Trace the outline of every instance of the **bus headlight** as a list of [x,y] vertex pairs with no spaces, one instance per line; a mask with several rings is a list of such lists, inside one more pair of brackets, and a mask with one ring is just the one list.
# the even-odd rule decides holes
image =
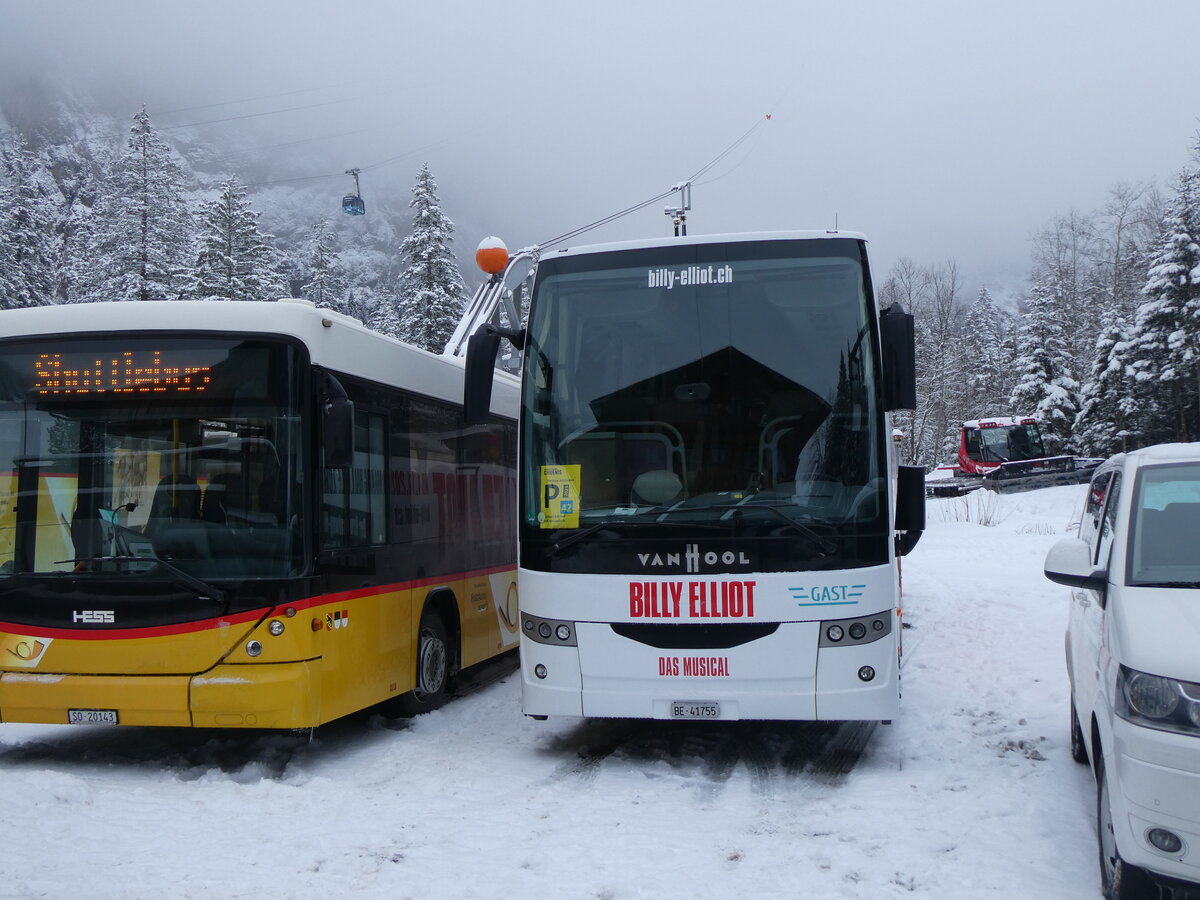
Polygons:
[[556,619],[546,619],[528,614],[522,614],[522,626],[525,638],[541,644],[545,644],[553,646],[577,646],[575,623]]
[[819,633],[819,647],[839,647],[846,648],[871,643],[887,636],[892,632],[892,615],[890,611],[852,619],[844,619],[823,622],[824,631]]
[[278,636],[284,633],[285,627],[283,622],[279,620],[273,620],[268,624],[268,629],[271,635]]
[[263,646],[259,640],[250,640],[245,646],[246,653],[251,657],[258,657],[263,651]]

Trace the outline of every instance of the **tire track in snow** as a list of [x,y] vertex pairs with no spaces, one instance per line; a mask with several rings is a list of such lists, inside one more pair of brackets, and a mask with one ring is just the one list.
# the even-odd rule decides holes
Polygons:
[[753,791],[767,798],[783,791],[802,794],[820,793],[845,781],[865,752],[877,722],[818,723],[684,723],[653,720],[589,720],[547,741],[541,753],[561,758],[544,784],[591,784],[609,766],[634,766],[648,772],[657,765],[690,783],[705,797],[715,798],[739,769],[747,771]]

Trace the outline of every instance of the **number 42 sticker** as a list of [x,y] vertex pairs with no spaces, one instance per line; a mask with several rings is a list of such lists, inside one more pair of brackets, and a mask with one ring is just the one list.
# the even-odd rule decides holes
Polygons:
[[541,467],[541,480],[539,521],[542,528],[577,528],[579,521],[579,490],[581,465],[575,464],[546,466]]

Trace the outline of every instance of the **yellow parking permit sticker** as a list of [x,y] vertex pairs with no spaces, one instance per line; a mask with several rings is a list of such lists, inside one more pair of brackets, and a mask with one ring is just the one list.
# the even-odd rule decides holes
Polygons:
[[539,514],[540,528],[577,528],[579,524],[579,506],[580,464],[545,466],[541,467],[541,506]]

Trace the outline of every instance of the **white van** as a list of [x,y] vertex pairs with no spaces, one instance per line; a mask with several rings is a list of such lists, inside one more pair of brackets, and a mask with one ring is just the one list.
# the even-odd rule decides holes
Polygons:
[[1072,587],[1066,652],[1071,691],[1071,747],[1076,761],[1091,762],[1097,785],[1097,825],[1101,873],[1106,898],[1160,897],[1158,890],[1200,885],[1200,443],[1161,445],[1113,457],[1097,469],[1090,483],[1077,536],[1057,542],[1046,555],[1045,574],[1052,581]]

